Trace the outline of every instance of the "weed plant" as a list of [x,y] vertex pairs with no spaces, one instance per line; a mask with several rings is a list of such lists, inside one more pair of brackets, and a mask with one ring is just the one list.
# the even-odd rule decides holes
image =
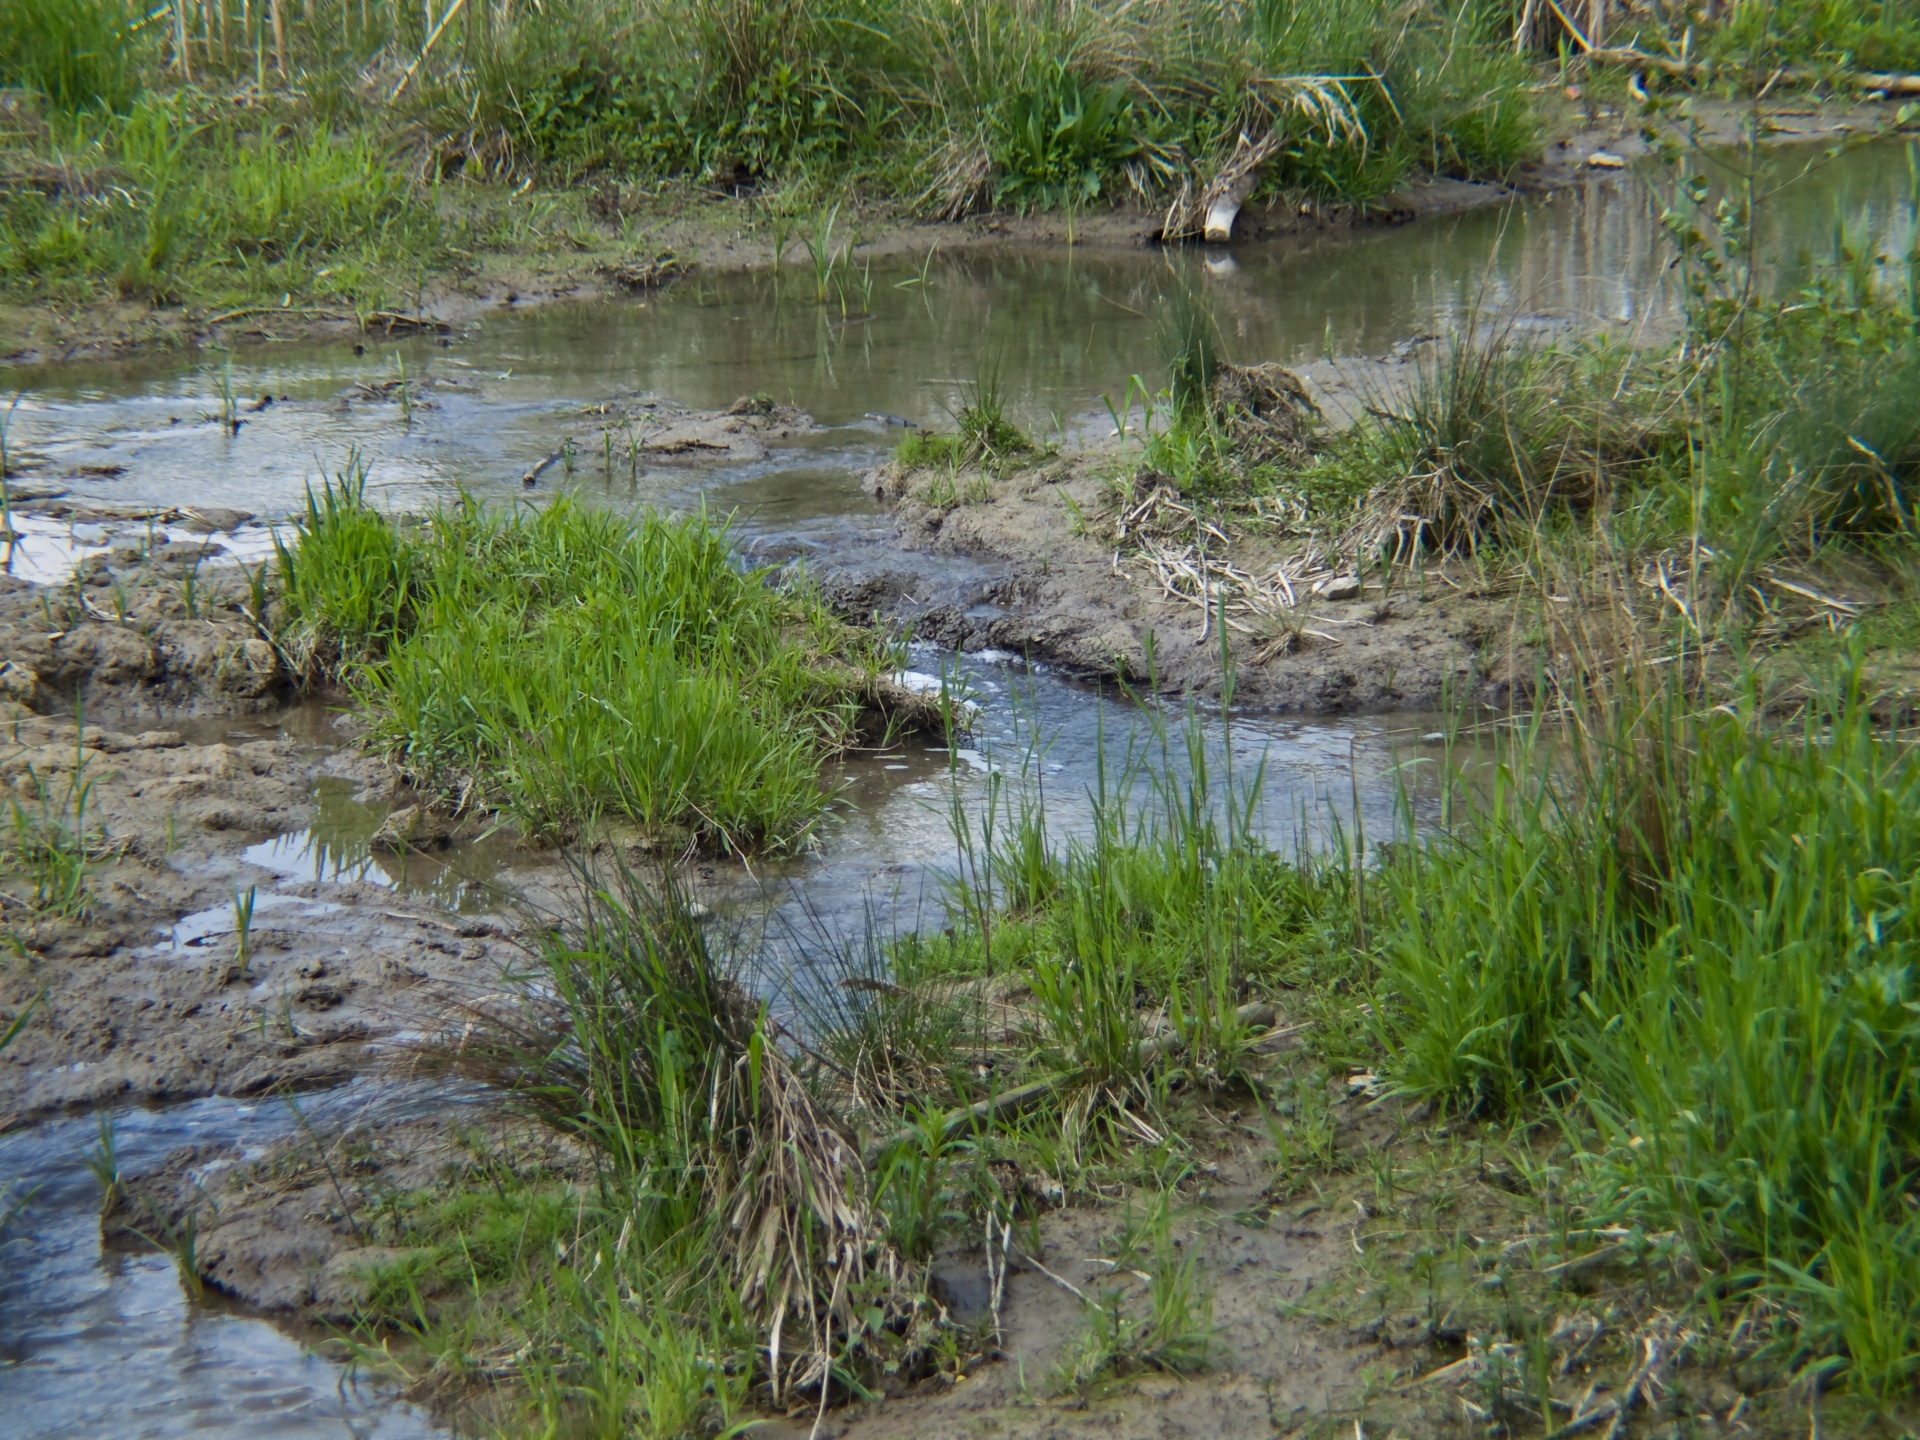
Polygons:
[[87,757],[77,733],[73,768],[61,780],[29,771],[26,778],[34,797],[9,799],[7,846],[13,874],[28,892],[22,898],[32,911],[66,919],[84,919],[94,904],[90,877],[97,863],[114,852],[102,823],[91,813],[93,782],[87,774]]
[[[500,1337],[549,1357],[527,1377],[534,1412],[587,1418],[610,1433],[676,1434],[729,1429],[751,1383],[779,1402],[905,1355],[924,1342],[913,1321],[913,1274],[892,1248],[847,1131],[798,1079],[788,1047],[746,988],[728,939],[697,919],[671,883],[650,887],[623,869],[579,872],[580,892],[510,1001],[482,1011],[445,1054],[456,1068],[506,1088],[530,1114],[578,1144],[596,1173],[584,1189],[522,1180],[452,1197],[424,1195],[393,1206],[386,1224],[416,1255],[378,1273],[376,1319],[417,1326],[442,1347]],[[429,1301],[451,1281],[472,1301],[459,1331]]]
[[995,367],[989,366],[969,385],[967,400],[952,415],[954,426],[951,432],[913,431],[897,446],[896,459],[910,468],[944,468],[953,473],[972,465],[995,470],[1013,461],[1034,455],[1039,449],[1008,413],[1006,394]]
[[636,826],[644,840],[669,846],[712,845],[736,851],[801,845],[826,812],[832,796],[819,782],[820,762],[875,724],[876,680],[892,666],[888,644],[843,628],[805,586],[776,587],[767,573],[738,568],[722,525],[645,513],[628,519],[566,501],[502,515],[470,502],[438,511],[424,525],[400,527],[366,503],[363,474],[350,474],[310,498],[297,542],[279,553],[287,609],[304,649],[338,669],[374,722],[373,741],[459,803],[502,807],[537,833],[568,833],[599,816]]

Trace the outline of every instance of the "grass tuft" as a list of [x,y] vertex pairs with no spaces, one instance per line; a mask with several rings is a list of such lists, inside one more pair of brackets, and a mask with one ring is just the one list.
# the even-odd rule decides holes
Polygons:
[[466,805],[499,806],[537,833],[567,834],[600,817],[636,828],[644,841],[670,848],[716,846],[737,852],[802,845],[832,800],[818,780],[819,763],[876,724],[878,680],[891,666],[887,644],[842,627],[803,584],[776,587],[768,573],[739,568],[721,525],[648,513],[629,518],[588,510],[567,499],[503,515],[466,502],[407,527],[370,507],[361,482],[350,477],[312,497],[297,541],[279,555],[289,617],[310,652],[338,667],[374,724],[373,737],[423,783]]

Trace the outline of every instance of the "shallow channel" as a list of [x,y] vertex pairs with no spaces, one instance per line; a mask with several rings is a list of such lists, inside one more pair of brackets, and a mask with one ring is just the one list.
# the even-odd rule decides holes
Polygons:
[[[297,343],[15,372],[10,447],[38,461],[35,480],[102,504],[241,508],[272,524],[295,511],[307,486],[359,460],[390,504],[410,507],[466,488],[499,499],[521,496],[520,475],[570,437],[577,447],[567,484],[604,504],[699,505],[734,514],[743,546],[835,566],[887,553],[887,527],[857,481],[900,437],[893,419],[935,425],[991,375],[1025,424],[1045,437],[1105,434],[1134,374],[1153,374],[1160,298],[1177,278],[1204,290],[1222,316],[1233,358],[1338,368],[1488,316],[1544,333],[1599,326],[1633,337],[1673,323],[1672,280],[1654,192],[1630,176],[1599,178],[1551,198],[1350,237],[1203,253],[975,253],[874,268],[868,317],[814,304],[797,273],[699,277],[645,300],[499,311],[439,342]],[[72,1118],[0,1136],[0,1176],[30,1195],[0,1247],[0,1379],[12,1433],[30,1436],[234,1434],[404,1436],[431,1432],[428,1417],[307,1349],[310,1341],[213,1301],[188,1301],[165,1255],[103,1252],[95,1217],[99,1188],[82,1158],[97,1122]],[[954,859],[954,808],[977,824],[989,794],[1040,794],[1063,831],[1085,826],[1100,755],[1158,743],[1132,702],[986,653],[958,662],[980,715],[964,751],[913,741],[841,766],[842,806],[809,856],[710,881],[723,899],[765,894],[791,927],[846,937],[869,919],[906,928],[938,911],[938,874]],[[1209,761],[1264,780],[1257,822],[1275,844],[1322,844],[1332,824],[1390,834],[1398,803],[1430,804],[1440,757],[1432,716],[1291,721],[1244,715],[1207,718]],[[403,863],[367,848],[379,815],[323,785],[308,829],[257,842],[236,860],[286,882],[370,882],[448,909],[496,909],[522,863],[505,839]],[[756,391],[794,402],[829,428],[745,466],[603,465],[593,406],[645,393],[710,408]],[[1837,229],[1889,254],[1913,243],[1910,146],[1864,150],[1782,193],[1766,212],[1771,254],[1828,254]],[[263,1146],[298,1122],[282,1103],[214,1100],[113,1116],[122,1167],[152,1166],[180,1145],[216,1140]],[[366,1106],[427,1107],[444,1099],[358,1083],[300,1102],[310,1124]],[[101,537],[86,527],[42,526],[33,534],[33,578],[50,581]],[[436,383],[410,412],[361,390],[402,375]],[[249,733],[289,732],[322,744],[326,728],[307,715],[233,722]],[[248,404],[273,396],[236,434],[217,422],[224,389]],[[259,558],[265,536],[256,525],[233,534],[232,559]],[[943,562],[956,589],[977,578],[964,562]],[[952,661],[917,652],[912,663],[931,674]]]

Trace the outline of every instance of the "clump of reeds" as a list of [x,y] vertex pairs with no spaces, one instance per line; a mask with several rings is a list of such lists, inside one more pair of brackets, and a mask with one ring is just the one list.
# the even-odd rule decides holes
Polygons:
[[331,662],[374,722],[372,740],[457,806],[503,806],[536,831],[571,834],[598,816],[634,827],[648,844],[746,849],[800,844],[831,801],[817,779],[821,761],[877,723],[891,656],[886,642],[842,627],[811,593],[737,566],[723,527],[700,517],[616,516],[560,500],[544,508],[501,515],[471,502],[440,510],[419,525],[398,525],[366,503],[362,480],[350,475],[311,498],[296,541],[279,555],[292,645]]
[[682,1268],[671,1287],[701,1325],[751,1334],[752,1367],[775,1404],[812,1392],[823,1406],[843,1375],[912,1353],[920,1309],[919,1274],[889,1242],[853,1132],[799,1077],[789,1042],[747,985],[736,955],[692,910],[669,877],[649,885],[621,865],[608,872],[579,868],[574,905],[541,945],[538,970],[504,1002],[473,1011],[442,1054],[456,1069],[501,1087],[536,1116],[581,1143],[604,1169],[618,1201],[602,1224],[620,1234],[616,1266]]

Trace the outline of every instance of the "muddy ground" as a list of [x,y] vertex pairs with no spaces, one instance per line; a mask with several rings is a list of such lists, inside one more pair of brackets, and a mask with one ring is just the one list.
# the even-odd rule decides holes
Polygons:
[[[768,1420],[756,1433],[778,1436],[955,1437],[985,1434],[1226,1436],[1286,1434],[1351,1400],[1356,1370],[1398,1350],[1404,1366],[1433,1340],[1422,1316],[1399,1316],[1384,1340],[1289,1312],[1343,1267],[1353,1222],[1320,1201],[1274,1197],[1269,1161],[1245,1150],[1224,1149],[1182,1198],[1176,1234],[1211,1283],[1218,1344],[1210,1369],[1188,1381],[1158,1373],[1131,1377],[1096,1397],[1061,1396],[1057,1376],[1084,1330],[1084,1295],[1138,1288],[1117,1240],[1128,1218],[1124,1206],[1052,1204],[1012,1247],[996,1339],[985,1253],[979,1245],[951,1244],[933,1263],[933,1293],[968,1334],[960,1376],[894,1386],[885,1399],[830,1411],[816,1431],[811,1407]],[[160,1172],[128,1181],[102,1218],[108,1242],[127,1246],[195,1225],[197,1270],[207,1285],[247,1303],[307,1322],[350,1326],[383,1267],[411,1256],[370,1236],[385,1197],[433,1187],[457,1188],[482,1164],[577,1181],[591,1174],[563,1143],[479,1111],[466,1119],[360,1124],[290,1140],[249,1161],[238,1146],[204,1145],[178,1152]],[[427,1304],[459,1296],[456,1276],[421,1294]],[[473,1392],[438,1392],[445,1403],[473,1403]],[[1366,1124],[1355,1106],[1348,1127]]]
[[[523,849],[481,815],[458,826],[429,816],[396,769],[358,750],[345,697],[312,690],[312,657],[278,620],[271,518],[233,510],[110,506],[68,497],[63,480],[24,456],[12,488],[10,572],[0,576],[0,930],[15,954],[0,961],[0,1014],[11,1017],[37,995],[45,1008],[0,1058],[0,1130],[60,1109],[329,1084],[374,1059],[382,1039],[430,1025],[462,991],[485,985],[513,958],[506,892],[467,898],[493,917],[438,914],[395,893],[459,889],[437,884],[447,842],[487,836],[492,851],[507,851],[525,899],[544,895],[561,868],[553,853]],[[814,426],[806,414],[752,398],[716,413],[643,398],[625,404],[649,422],[639,446],[653,462],[750,461]],[[311,879],[294,863],[324,787],[364,821],[355,863],[328,866],[326,839],[307,836]],[[84,904],[36,904],[39,875],[27,857],[48,835],[84,852]],[[250,962],[236,974],[235,897],[256,891]],[[895,707],[924,710],[927,702],[883,684]],[[383,837],[372,831],[388,813],[415,817]],[[529,475],[536,491],[550,486],[559,472]]]
[[[852,619],[876,616],[944,649],[1005,651],[1092,681],[1115,679],[1203,697],[1219,693],[1223,670],[1219,628],[1209,608],[1165,589],[1129,543],[1115,540],[1115,480],[1129,465],[1116,450],[1068,456],[1002,477],[974,469],[953,480],[941,472],[884,465],[865,477],[867,492],[892,509],[901,549],[1000,561],[1003,573],[962,598],[927,604],[924,583],[908,565],[830,576],[825,583],[835,607]],[[1237,702],[1261,710],[1307,714],[1366,713],[1439,709],[1444,699],[1487,706],[1505,706],[1536,671],[1532,650],[1518,642],[1512,601],[1436,565],[1419,585],[1403,576],[1388,593],[1376,577],[1327,576],[1320,596],[1301,588],[1295,635],[1235,619],[1228,630]],[[1232,550],[1233,563],[1248,570],[1271,570],[1282,552],[1247,539]]]
[[[451,328],[498,307],[643,298],[650,285],[622,283],[660,255],[672,255],[675,274],[688,269],[723,272],[766,266],[773,260],[769,214],[757,197],[682,186],[654,194],[591,177],[556,197],[574,214],[563,235],[523,249],[480,252],[421,286],[408,328]],[[1433,177],[1413,182],[1372,204],[1305,205],[1279,198],[1249,205],[1236,225],[1235,244],[1296,240],[1307,243],[1509,202],[1522,195],[1548,192],[1646,156],[1639,105],[1604,99],[1577,86],[1542,88],[1542,154],[1503,184]],[[342,310],[291,305],[224,313],[205,305],[157,307],[118,300],[71,309],[0,303],[0,361],[25,364],[171,348],[288,340],[360,330],[363,322]],[[1131,205],[1079,216],[987,214],[956,222],[924,221],[896,204],[848,198],[841,218],[862,260],[921,259],[936,248],[943,253],[1031,248],[1134,249],[1157,244],[1165,212]],[[1812,144],[1883,132],[1896,124],[1896,106],[1804,95],[1771,98],[1757,108],[1767,144]],[[1700,98],[1685,123],[1708,146],[1729,146],[1745,134],[1755,107]],[[491,194],[473,198],[456,188],[449,204],[513,204]],[[635,256],[625,236],[645,234],[648,253]],[[526,203],[548,203],[555,195],[534,191]],[[372,324],[391,334],[392,317]]]
[[[1150,1198],[1121,1184],[1075,1190],[1038,1171],[995,1172],[1021,1199],[997,1307],[987,1252],[980,1240],[952,1239],[932,1259],[929,1292],[945,1313],[954,1347],[926,1374],[877,1379],[873,1394],[820,1411],[803,1396],[785,1413],[763,1414],[754,1432],[786,1439],[919,1440],[1211,1437],[1459,1437],[1540,1432],[1542,1384],[1554,1416],[1588,1415],[1600,1434],[1709,1437],[1807,1433],[1804,1400],[1787,1398],[1788,1428],[1758,1424],[1778,1375],[1705,1350],[1670,1371],[1630,1426],[1606,1428],[1641,1342],[1672,1335],[1673,1276],[1544,1213],[1502,1150],[1375,1093],[1369,1074],[1325,1082],[1328,1147],[1310,1162],[1276,1153],[1260,1107],[1224,1096],[1183,1115],[1192,1168],[1173,1194],[1164,1243],[1194,1278],[1188,1333],[1209,1337],[1204,1360],[1175,1372],[1137,1363],[1090,1384],[1073,1381],[1095,1303],[1143,1315],[1151,1247]],[[436,1117],[305,1131],[261,1153],[222,1143],[181,1150],[158,1172],[124,1180],[102,1218],[109,1245],[140,1246],[156,1236],[193,1234],[193,1270],[209,1287],[299,1325],[350,1328],[406,1275],[410,1303],[457,1316],[466,1278],[434,1253],[395,1246],[381,1216],[511,1176],[541,1186],[592,1184],[591,1164],[565,1143],[476,1103]],[[514,1413],[468,1366],[441,1369],[397,1340],[390,1351],[415,1397],[447,1415]],[[1282,1042],[1252,1089],[1258,1094],[1290,1070],[1290,1042]],[[1532,1390],[1522,1393],[1512,1337],[1528,1334]],[[511,1375],[512,1356],[476,1354],[482,1372]]]
[[[42,1007],[0,1059],[0,1129],[61,1110],[307,1089],[337,1083],[378,1058],[381,1040],[437,1024],[452,997],[487,984],[516,952],[498,918],[445,915],[394,896],[390,885],[363,878],[303,880],[248,858],[247,850],[307,824],[317,778],[347,779],[366,802],[398,802],[402,792],[385,767],[348,751],[328,753],[268,731],[191,739],[177,728],[127,732],[25,714],[13,707],[0,732],[0,776],[32,824],[46,811],[83,837],[88,856],[84,910],[66,915],[29,907],[33,879],[20,864],[1,886],[11,953],[0,966],[0,1011],[13,1016],[37,996]],[[253,908],[243,964],[236,911],[251,892]],[[85,806],[75,825],[73,797],[84,791]]]
[[[250,620],[244,574],[218,539],[165,540],[152,547],[132,539],[84,559],[72,583],[54,589],[0,576],[0,785],[6,786],[7,871],[0,879],[0,923],[12,952],[0,961],[0,1012],[13,1016],[37,997],[42,1008],[0,1057],[0,1129],[66,1109],[332,1085],[375,1059],[381,1040],[431,1021],[451,996],[494,978],[514,951],[500,919],[440,914],[399,897],[379,866],[363,865],[337,878],[302,878],[297,867],[261,863],[258,846],[304,829],[314,815],[316,783],[327,779],[372,811],[404,806],[411,797],[391,767],[354,750],[336,698],[313,697],[289,719],[282,711],[295,694],[282,651]],[[70,854],[84,852],[82,892],[74,903],[35,904],[39,872],[29,855],[51,840]],[[226,539],[247,534],[250,517],[174,515],[164,525],[195,524]],[[145,519],[89,513],[78,522],[144,534]],[[248,957],[239,963],[236,906],[253,892]]]

